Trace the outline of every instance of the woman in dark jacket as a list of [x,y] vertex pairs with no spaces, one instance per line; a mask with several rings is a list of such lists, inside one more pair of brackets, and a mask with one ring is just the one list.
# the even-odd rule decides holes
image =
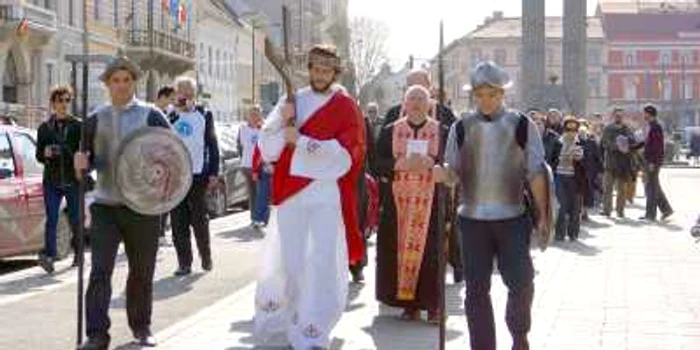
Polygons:
[[[43,183],[43,191],[46,215],[45,228],[45,250],[40,256],[40,264],[48,273],[52,273],[54,269],[53,263],[57,258],[57,228],[61,202],[66,197],[70,225],[74,235],[79,223],[79,203],[78,184],[73,165],[73,156],[79,150],[80,139],[81,121],[68,114],[68,108],[72,99],[72,89],[68,86],[57,86],[51,90],[50,98],[52,113],[48,120],[42,123],[38,129],[37,138],[36,159],[44,164]],[[73,266],[77,266],[77,255],[73,262]],[[76,246],[73,239],[72,244]]]

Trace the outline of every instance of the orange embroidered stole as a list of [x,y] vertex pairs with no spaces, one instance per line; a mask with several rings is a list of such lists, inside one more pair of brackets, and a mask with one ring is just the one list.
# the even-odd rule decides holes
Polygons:
[[[397,217],[397,280],[397,300],[414,300],[420,274],[420,270],[426,245],[429,228],[435,185],[431,170],[419,173],[402,171],[395,171],[392,185]],[[409,140],[422,140],[428,143],[427,151],[429,156],[437,157],[439,150],[439,122],[430,118],[416,133],[405,117],[395,122],[393,132],[393,154],[395,159],[406,156],[407,147]]]

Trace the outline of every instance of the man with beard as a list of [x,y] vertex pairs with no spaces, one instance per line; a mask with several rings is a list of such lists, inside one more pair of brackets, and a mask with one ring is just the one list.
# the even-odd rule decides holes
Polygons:
[[262,270],[259,276],[255,300],[255,333],[263,338],[276,333],[285,332],[293,349],[327,349],[330,344],[330,334],[346,307],[348,287],[348,263],[353,266],[363,258],[364,250],[357,212],[357,193],[355,187],[363,165],[365,149],[365,134],[363,118],[358,106],[342,87],[335,83],[341,70],[341,63],[334,47],[318,45],[310,50],[308,57],[310,86],[296,91],[294,102],[281,102],[267,118],[260,134],[259,146],[264,161],[275,162],[272,183],[273,211],[262,254]]

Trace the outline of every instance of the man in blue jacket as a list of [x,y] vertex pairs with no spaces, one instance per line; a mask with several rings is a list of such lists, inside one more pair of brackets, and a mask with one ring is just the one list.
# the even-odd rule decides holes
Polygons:
[[174,129],[187,146],[191,156],[193,167],[193,182],[186,199],[171,212],[171,217],[173,236],[173,242],[177,252],[179,266],[175,273],[176,277],[190,274],[193,257],[191,245],[190,227],[192,227],[200,257],[202,269],[209,272],[212,268],[212,262],[210,244],[209,222],[206,197],[209,189],[217,183],[220,160],[219,155],[219,150],[212,113],[195,103],[197,81],[188,77],[181,77],[176,79],[175,86],[177,98],[174,111],[170,113],[169,117]]

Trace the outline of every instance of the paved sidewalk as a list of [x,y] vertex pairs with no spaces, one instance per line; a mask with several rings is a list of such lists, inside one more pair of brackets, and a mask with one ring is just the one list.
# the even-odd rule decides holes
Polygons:
[[[594,222],[587,225],[579,242],[567,242],[556,245],[543,254],[535,251],[536,286],[531,337],[531,349],[586,349],[646,349],[651,350],[700,349],[700,245],[695,245],[688,232],[690,217],[677,216],[676,221],[666,224],[644,225],[635,220],[613,220],[595,217]],[[406,350],[437,350],[437,328],[424,323],[409,323],[397,320],[398,310],[381,307],[374,300],[373,265],[367,269],[367,284],[352,286],[349,308],[336,329],[332,349],[354,350],[375,349]],[[162,350],[202,350],[285,349],[284,342],[256,347],[251,334],[254,285],[250,286],[158,334]],[[462,306],[463,285],[448,285],[448,349],[468,349],[468,334]],[[492,292],[498,327],[499,349],[510,349],[510,341],[504,321],[506,291],[498,275],[494,273]],[[641,211],[634,209],[627,211],[630,217],[638,217]]]

